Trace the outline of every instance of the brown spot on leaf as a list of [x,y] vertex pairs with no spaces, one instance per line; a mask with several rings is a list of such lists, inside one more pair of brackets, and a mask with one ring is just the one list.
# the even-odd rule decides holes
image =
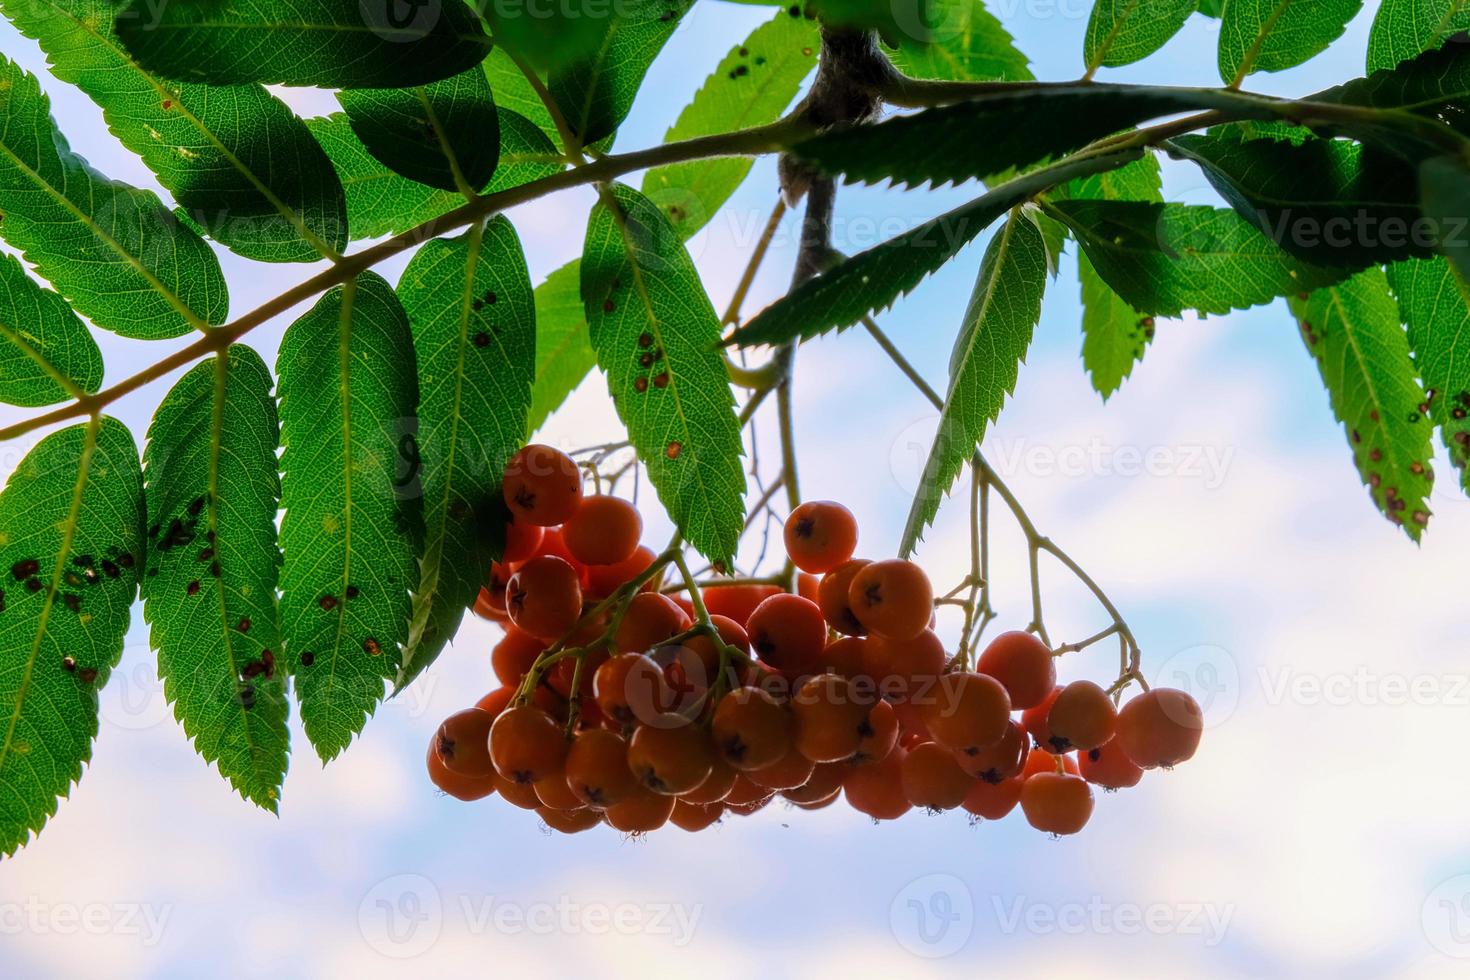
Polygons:
[[665,454],[668,459],[673,460],[678,459],[683,449],[681,441],[672,441],[667,446],[665,450]]

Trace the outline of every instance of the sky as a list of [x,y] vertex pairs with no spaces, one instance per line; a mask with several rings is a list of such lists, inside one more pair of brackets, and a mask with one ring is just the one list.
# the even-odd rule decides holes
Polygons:
[[[840,806],[812,813],[773,807],[694,836],[672,829],[635,841],[605,831],[550,837],[531,815],[495,801],[467,805],[435,794],[423,771],[424,745],[440,719],[493,687],[488,655],[497,631],[474,620],[416,687],[384,706],[345,756],[322,768],[293,721],[294,758],[278,818],[243,803],[193,752],[163,698],[137,609],[121,666],[101,696],[101,733],[88,771],[39,840],[0,865],[0,959],[8,976],[133,978],[453,975],[489,969],[516,975],[883,975],[1232,976],[1463,977],[1470,946],[1470,786],[1454,756],[1470,713],[1470,661],[1462,571],[1470,543],[1470,510],[1441,455],[1429,533],[1417,547],[1375,513],[1285,304],[1218,317],[1161,322],[1146,361],[1106,404],[1090,388],[1081,367],[1078,288],[1071,256],[1052,285],[1018,386],[984,448],[1042,528],[1102,582],[1136,631],[1150,681],[1191,688],[1206,708],[1206,739],[1191,763],[1100,799],[1084,833],[1057,841],[1031,831],[1017,815],[991,826],[919,813],[879,826]],[[861,554],[894,552],[936,416],[859,331],[805,345],[797,362],[797,438],[804,496],[843,500],[861,519]],[[716,59],[770,11],[708,0],[697,5],[654,68],[618,144],[626,149],[656,140]],[[984,243],[980,241],[881,320],[929,379],[940,382]],[[1088,5],[1081,0],[1000,0],[992,5],[1044,79],[1078,76]],[[774,165],[767,160],[691,249],[717,308],[729,297],[753,235],[775,200]],[[836,246],[851,251],[968,198],[974,186],[929,193],[843,188]],[[590,196],[571,193],[513,211],[535,276],[577,255]],[[1196,16],[1160,54],[1104,78],[1215,85],[1215,22]],[[110,139],[88,100],[47,78],[57,117],[75,147],[111,176],[156,187],[142,166]],[[1252,79],[1258,90],[1303,94],[1361,73],[1372,3],[1330,52],[1292,71]],[[591,376],[538,437],[569,449],[620,437],[601,377]],[[1000,521],[993,536],[998,629],[1024,627],[1029,605],[1023,539]],[[919,556],[936,581],[955,581],[967,571],[964,493],[944,507]],[[1088,596],[1054,565],[1044,570],[1052,634],[1076,640],[1107,624]],[[305,276],[305,270],[224,259],[238,311]],[[782,293],[789,272],[796,219],[789,218],[751,298],[752,311]],[[179,342],[145,345],[99,334],[112,383]],[[1106,645],[1062,659],[1062,678],[1112,679],[1116,653]],[[1166,163],[1166,191],[1173,200],[1213,201],[1198,173]],[[164,389],[154,388],[119,402],[117,416],[141,432]],[[38,72],[44,65],[33,43],[0,26],[0,50]],[[295,91],[288,96],[303,114],[331,110],[329,96]],[[287,321],[250,335],[269,363]],[[0,445],[0,476],[34,443]],[[646,509],[650,540],[661,539],[668,523]]]

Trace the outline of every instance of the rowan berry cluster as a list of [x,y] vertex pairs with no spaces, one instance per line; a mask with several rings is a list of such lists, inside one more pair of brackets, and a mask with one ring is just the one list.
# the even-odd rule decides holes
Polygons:
[[695,583],[676,548],[660,555],[640,544],[641,520],[632,504],[612,496],[585,496],[575,461],[550,447],[532,445],[511,460],[503,486],[511,520],[504,560],[492,569],[475,611],[506,626],[490,660],[501,687],[442,723],[428,747],[429,776],[442,791],[466,801],[495,795],[536,813],[551,829],[573,833],[605,823],[624,833],[648,833],[669,823],[696,832],[730,814],[749,815],[780,797],[799,809],[821,809],[839,800],[877,820],[895,819],[915,807],[933,812],[962,808],[977,818],[997,821],[1019,805],[1031,826],[1057,836],[1079,832],[1093,813],[1093,786],[1114,790],[1137,785],[1146,769],[1169,768],[1194,756],[1203,728],[1199,705],[1184,691],[1153,688],[1117,707],[1118,692],[1083,679],[1057,686],[1054,652],[1030,631],[1003,632],[986,646],[973,665],[949,655],[934,629],[935,595],[925,572],[910,561],[854,559],[859,531],[853,515],[838,503],[802,503],[786,519],[783,539],[796,575],[792,592],[769,582]]

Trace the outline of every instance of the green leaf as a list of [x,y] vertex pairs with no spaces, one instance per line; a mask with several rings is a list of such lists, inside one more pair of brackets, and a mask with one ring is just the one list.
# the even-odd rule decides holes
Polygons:
[[1304,300],[1294,296],[1288,301],[1309,350],[1317,361],[1335,416],[1344,424],[1359,474],[1378,508],[1417,542],[1429,518],[1431,438],[1433,426],[1420,410],[1425,396],[1415,372],[1408,341],[1382,268],[1371,268],[1338,285],[1317,290]]
[[223,322],[229,301],[217,258],[197,235],[181,225],[154,194],[104,178],[71,150],[51,119],[49,102],[34,77],[0,56],[0,234],[81,313],[98,326],[131,338],[156,339],[178,336],[195,328]]
[[454,634],[503,546],[505,511],[500,488],[505,463],[524,441],[536,355],[536,326],[531,284],[519,240],[508,219],[499,217],[455,239],[429,241],[417,252],[404,272],[397,291],[410,319],[418,361],[420,478],[426,534],[418,590],[414,593],[410,634],[396,682],[400,691],[431,664]]
[[1106,400],[1117,391],[1142,359],[1155,331],[1154,318],[1136,311],[1099,276],[1086,254],[1079,254],[1079,273],[1083,311],[1083,334],[1082,359],[1094,389]]
[[1222,8],[1218,60],[1220,78],[1235,87],[1248,75],[1256,71],[1276,72],[1301,64],[1323,51],[1340,36],[1361,7],[1362,0],[1225,0]]
[[364,725],[397,672],[411,614],[410,591],[417,586],[422,514],[410,464],[418,460],[414,421],[419,398],[413,342],[408,319],[391,286],[376,274],[367,273],[331,291],[285,332],[277,363],[283,445],[280,542],[285,558],[281,579],[283,632],[306,734],[325,763],[343,751]]
[[0,9],[21,31],[39,42],[56,77],[77,86],[100,106],[110,131],[129,149],[138,154],[187,215],[215,239],[243,256],[264,261],[314,261],[347,245],[344,194],[329,162],[302,122],[281,101],[258,85],[219,87],[162,81],[139,68],[112,29],[115,5],[99,0],[2,0]]
[[282,651],[276,594],[279,559],[276,519],[279,485],[277,468],[278,424],[269,371],[251,348],[237,345],[190,370],[169,392],[153,418],[144,457],[149,521],[148,569],[141,590],[166,696],[199,754],[218,769],[244,798],[276,813],[288,752],[286,684],[287,668]]
[[743,446],[733,398],[719,349],[720,322],[678,234],[655,205],[630,188],[616,184],[591,211],[581,267],[581,291],[592,340],[620,416],[664,508],[689,543],[713,562],[730,564],[743,527],[745,478],[741,461]]
[[1088,25],[1084,43],[1084,62],[1089,73],[1102,66],[1117,67],[1141,60],[1159,49],[1179,31],[1197,6],[1198,0],[1096,0]]
[[165,77],[223,85],[253,82],[333,88],[411,87],[447,78],[479,64],[491,45],[477,14],[468,3],[440,2],[400,6],[375,0],[189,0],[183,3],[154,3],[143,0],[125,0],[117,12],[116,31],[143,68]]
[[1227,107],[1245,112],[1234,95],[1203,90],[1132,88],[1092,83],[1027,92],[1001,92],[893,118],[879,124],[842,127],[797,143],[790,152],[825,171],[868,184],[889,180],[901,185],[938,184],[997,174],[1077,150],[1089,143],[1157,117],[1195,109]]
[[[399,176],[372,157],[353,133],[344,112],[308,120],[309,129],[327,151],[346,191],[351,237],[360,239],[400,233],[441,215],[465,203],[462,195],[433,188]],[[484,193],[499,192],[549,175],[563,168],[551,143],[532,123],[507,109],[497,108],[500,143],[500,164]]]
[[1243,218],[1257,225],[1270,239],[1295,256],[1320,265],[1358,268],[1431,252],[1432,244],[1415,232],[1419,214],[1415,169],[1400,158],[1373,148],[1341,140],[1310,139],[1298,145],[1271,139],[1242,139],[1240,133],[1227,128],[1210,134],[1177,138],[1169,144],[1170,153],[1199,165],[1209,181]]
[[1210,18],[1218,19],[1221,17],[1225,0],[1199,0],[1198,10],[1200,14]]
[[626,117],[650,65],[676,29],[694,0],[669,0],[655,5],[638,5],[615,9],[608,19],[606,30],[595,49],[551,72],[547,84],[553,100],[560,108],[568,126],[584,145],[590,145],[613,133]]
[[77,392],[96,393],[103,379],[103,362],[99,348],[86,326],[61,297],[35,283],[13,256],[0,255],[0,402],[25,407],[45,406],[74,398]]
[[1421,206],[1430,234],[1436,246],[1462,276],[1470,276],[1470,175],[1461,161],[1445,157],[1436,157],[1425,161],[1419,170]]
[[478,5],[488,19],[499,49],[509,49],[535,70],[542,71],[576,61],[593,53],[609,29],[609,4],[604,0],[560,0],[556,3],[533,7],[522,0],[489,0]]
[[943,19],[926,40],[904,33],[891,57],[895,66],[910,77],[956,81],[1030,81],[1033,77],[1027,57],[1015,47],[1011,36],[980,0],[955,0],[942,6]]
[[1388,282],[1398,301],[1400,315],[1407,327],[1409,346],[1419,375],[1427,389],[1425,398],[1430,416],[1439,427],[1453,464],[1459,469],[1462,486],[1470,493],[1470,283],[1444,258],[1409,260],[1391,265],[1387,271]]
[[729,342],[742,346],[775,345],[854,325],[864,316],[887,308],[950,259],[989,225],[1017,205],[1052,187],[1078,177],[1118,167],[1141,156],[1135,150],[1102,157],[1095,157],[1021,175],[974,200],[846,260],[778,300],[732,334]]
[[496,108],[486,75],[478,66],[453,77],[414,88],[392,89],[357,89],[340,92],[338,98],[358,139],[378,161],[405,178],[444,190],[478,192],[489,182],[497,166],[500,146]]
[[1048,271],[1046,251],[1039,228],[1026,213],[1015,212],[990,241],[951,357],[950,380],[935,440],[908,517],[900,547],[900,555],[909,556],[935,517],[942,499],[981,443],[988,425],[998,417],[1006,396],[1014,392],[1020,364],[1024,359],[1040,316]]
[[510,109],[531,122],[547,137],[554,139],[558,138],[557,130],[546,105],[526,75],[502,46],[496,45],[481,66],[489,82],[497,108]]
[[1465,0],[1382,0],[1370,30],[1367,53],[1367,71],[1373,71],[1393,67],[1425,50],[1441,47],[1456,33],[1470,29],[1470,4]]
[[[664,136],[667,143],[773,123],[784,113],[815,65],[820,38],[814,23],[781,11],[728,53]],[[754,163],[749,157],[715,157],[656,167],[645,174],[641,191],[662,209],[684,241],[707,224],[746,178]]]
[[536,370],[528,422],[528,435],[535,433],[577,387],[597,363],[597,356],[591,344],[580,288],[580,261],[574,260],[551,273],[535,290],[536,329]]
[[1155,201],[1161,201],[1161,172],[1157,156],[1151,152],[1147,152],[1138,159],[1118,168],[1075,179],[1047,193],[1048,199],[1089,199]]
[[1336,282],[1346,274],[1345,270],[1322,268],[1305,263],[1282,250],[1232,211],[1201,206],[1131,202],[1078,200],[1053,202],[1047,210],[1067,224],[1099,274],[1126,302],[1143,315],[1174,317],[1188,309],[1217,314],[1262,304],[1276,297],[1303,292]]
[[56,812],[57,803],[80,778],[98,730],[98,693],[121,656],[142,557],[142,482],[136,446],[125,425],[104,417],[48,435],[23,458],[0,497],[0,715],[0,852],[10,856]]

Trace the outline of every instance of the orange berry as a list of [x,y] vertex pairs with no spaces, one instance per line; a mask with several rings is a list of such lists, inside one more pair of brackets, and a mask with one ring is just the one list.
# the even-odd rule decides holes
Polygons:
[[850,767],[844,763],[822,763],[815,767],[812,774],[802,786],[781,791],[781,796],[792,803],[803,804],[812,804],[829,798],[838,793]]
[[1024,785],[1024,780],[1016,776],[994,783],[989,783],[982,779],[975,782],[970,789],[961,805],[969,813],[987,820],[999,820],[1011,812],[1019,801]]
[[727,801],[725,805],[727,813],[742,817],[750,816],[767,806],[774,798],[774,792],[768,790],[765,796],[743,804],[732,804]]
[[628,745],[627,764],[639,781],[648,789],[664,795],[677,795],[695,789],[711,774],[714,750],[705,732],[696,725],[679,715],[663,714],[651,723],[637,727]]
[[754,783],[745,774],[738,774],[731,789],[723,801],[728,808],[744,807],[757,802],[763,803],[773,797],[775,791],[767,787]]
[[868,564],[854,573],[849,588],[849,603],[858,621],[871,632],[895,639],[907,639],[918,635],[927,627],[933,614],[933,591],[928,577],[918,565],[902,559],[889,559]]
[[640,785],[630,796],[606,809],[605,818],[608,824],[623,833],[634,834],[650,833],[664,826],[670,819],[676,802],[674,797],[656,793]]
[[507,564],[513,564],[527,560],[536,554],[542,543],[545,532],[543,527],[523,521],[512,520],[506,521],[506,536],[501,561]]
[[[590,690],[591,678],[595,676],[595,672],[609,657],[605,649],[597,648],[587,650],[578,657],[569,657],[557,661],[545,675],[545,683],[558,694],[565,698],[571,698],[579,658],[583,663],[581,693]],[[573,639],[572,644],[577,645],[579,641]]]
[[956,672],[943,675],[920,704],[926,725],[934,740],[948,749],[972,755],[998,743],[1005,734],[1010,720],[1011,705],[1004,687],[990,675],[974,672]]
[[703,590],[702,596],[708,611],[712,616],[716,614],[726,616],[747,629],[750,615],[764,600],[783,591],[776,585],[729,585],[725,586],[711,586]]
[[489,752],[489,734],[496,716],[477,708],[469,708],[449,716],[437,729],[433,742],[434,750],[448,770],[461,775],[487,779],[494,771]]
[[793,747],[777,762],[761,769],[742,773],[742,777],[752,783],[773,791],[793,789],[805,784],[811,777],[816,764],[804,756]]
[[1110,697],[1099,685],[1087,680],[1078,680],[1065,685],[1056,697],[1047,716],[1047,727],[1050,737],[1049,748],[1059,753],[1075,749],[1085,751],[1100,746],[1112,739],[1117,727],[1117,711]]
[[784,539],[787,552],[796,567],[806,572],[817,574],[827,572],[850,559],[856,547],[858,536],[857,522],[852,513],[840,504],[829,501],[810,501],[801,504],[791,512],[784,526]]
[[853,765],[861,765],[879,761],[887,757],[897,744],[900,732],[900,726],[896,709],[886,701],[878,700],[873,706],[860,729],[860,738],[857,748],[847,761]]
[[814,802],[802,802],[790,801],[791,805],[799,809],[808,811],[819,810],[831,805],[841,796],[841,789],[833,792],[827,796]]
[[562,768],[567,751],[567,743],[560,724],[547,712],[532,705],[520,705],[507,709],[496,718],[490,732],[490,754],[496,771],[507,780],[522,784],[533,783]]
[[1095,804],[1089,784],[1078,775],[1043,772],[1024,781],[1020,802],[1028,822],[1036,829],[1056,835],[1074,835],[1083,828],[1091,816]]
[[661,666],[645,653],[624,653],[610,658],[598,667],[593,677],[593,693],[599,708],[608,719],[621,726],[628,726],[638,722],[650,722],[672,704],[674,696]]
[[934,631],[926,629],[911,637],[896,639],[876,634],[866,638],[864,646],[864,673],[871,678],[878,694],[891,702],[897,703],[916,698],[923,704],[934,697],[938,682],[946,667],[948,658],[942,642]]
[[533,444],[524,447],[512,456],[505,470],[502,490],[505,502],[515,518],[542,527],[560,525],[573,516],[582,497],[582,481],[577,465],[569,456],[549,446]]
[[760,604],[749,617],[747,628],[753,650],[764,663],[792,677],[812,672],[820,662],[827,635],[825,623],[816,604],[797,595],[784,593],[769,597]]
[[737,771],[731,767],[717,753],[712,762],[711,774],[694,789],[681,794],[681,799],[698,804],[716,803],[725,800],[732,790],[738,775]]
[[846,774],[843,785],[843,795],[852,808],[877,820],[895,820],[913,807],[904,792],[902,776],[904,760],[909,753],[900,746],[895,748],[881,761],[853,768]]
[[565,781],[574,795],[584,804],[590,807],[604,809],[630,796],[638,786],[638,781],[627,763],[628,744],[619,734],[603,729],[589,729],[579,733],[569,747],[565,764]]
[[696,804],[680,799],[675,802],[670,821],[674,825],[687,832],[697,832],[705,829],[719,821],[724,812],[724,807],[722,803]]
[[600,600],[608,597],[620,587],[633,580],[646,571],[655,562],[656,556],[652,549],[645,546],[638,546],[629,558],[615,564],[587,566],[587,584],[584,590],[589,597]]
[[711,734],[718,753],[733,768],[741,771],[758,769],[777,763],[790,751],[792,743],[792,719],[790,713],[767,692],[751,687],[741,687],[730,691],[718,703],[711,722]]
[[1032,738],[1036,746],[1051,749],[1052,745],[1052,735],[1047,722],[1050,712],[1062,690],[1061,686],[1056,686],[1036,704],[1022,712],[1021,725]]
[[496,791],[503,799],[515,806],[523,809],[534,810],[539,809],[542,805],[533,784],[523,784],[515,782],[497,774],[494,778]]
[[506,629],[504,636],[492,650],[491,661],[493,671],[497,679],[509,688],[517,685],[526,672],[530,670],[536,659],[547,646],[544,642],[512,625]]
[[646,653],[665,643],[671,638],[689,629],[692,623],[690,618],[670,596],[653,592],[639,592],[629,603],[615,636],[615,644],[618,651],[625,653]]
[[475,612],[484,618],[502,622],[509,618],[506,606],[508,582],[520,564],[493,563],[487,576],[486,585],[482,587],[475,603]]
[[637,552],[642,531],[642,516],[629,501],[613,496],[597,495],[583,498],[575,513],[562,526],[563,539],[571,554],[587,566],[615,565],[630,559]]
[[549,642],[559,639],[574,627],[581,615],[582,599],[580,584],[576,571],[564,560],[551,556],[540,556],[525,562],[510,579],[507,588],[507,608],[511,621],[524,632]]
[[1056,683],[1055,663],[1051,651],[1033,634],[1021,631],[1009,631],[996,636],[978,658],[976,669],[997,679],[1007,690],[1014,710],[1025,710],[1036,706],[1049,694]]
[[[710,620],[721,640],[747,657],[750,653],[750,641],[745,629],[738,623],[724,615],[711,615]],[[712,683],[718,672],[720,655],[712,637],[701,635],[690,638],[684,642],[684,646],[696,654],[704,667],[706,676]],[[732,664],[738,664],[738,658]]]
[[493,773],[488,776],[471,776],[452,771],[445,764],[444,760],[437,750],[437,736],[431,741],[427,755],[427,769],[430,779],[437,788],[446,794],[466,802],[481,799],[494,793],[496,785]]
[[564,768],[550,773],[544,778],[533,784],[537,796],[544,807],[559,810],[579,810],[585,808],[586,801],[576,794],[571,787]]
[[1117,737],[1101,746],[1079,754],[1079,773],[1089,782],[1109,790],[1114,790],[1133,787],[1141,781],[1143,770],[1134,763],[1123,749]]
[[488,693],[477,702],[476,707],[488,712],[493,716],[497,716],[508,707],[516,692],[514,685],[504,686]]
[[536,811],[547,827],[559,833],[570,835],[591,829],[602,821],[602,814],[598,811],[585,808],[575,809],[557,809],[549,807],[541,807]]
[[1008,716],[1004,733],[999,741],[987,747],[969,750],[963,749],[955,751],[956,760],[967,773],[989,783],[999,783],[1018,775],[1022,772],[1030,751],[1029,738],[1022,728]]
[[850,758],[857,752],[865,731],[869,731],[868,718],[875,699],[865,695],[848,678],[835,674],[828,673],[812,676],[798,688],[792,699],[792,713],[794,724],[794,746],[801,754],[815,762],[828,763]]
[[1021,779],[1028,779],[1040,773],[1056,772],[1079,773],[1079,767],[1074,755],[1057,755],[1040,748],[1031,748],[1021,771]]
[[818,587],[818,604],[827,623],[835,630],[849,636],[864,636],[869,631],[858,619],[853,611],[849,598],[852,579],[871,562],[859,558],[844,562],[824,575]]
[[905,797],[916,806],[932,810],[946,810],[958,807],[964,800],[976,779],[961,768],[950,750],[936,742],[920,743],[905,755],[901,768],[901,779]]
[[1193,697],[1184,691],[1170,688],[1154,688],[1125,703],[1117,719],[1117,736],[1124,751],[1135,764],[1144,769],[1171,767],[1192,758],[1200,742],[1203,730],[1203,719],[1200,707]]

